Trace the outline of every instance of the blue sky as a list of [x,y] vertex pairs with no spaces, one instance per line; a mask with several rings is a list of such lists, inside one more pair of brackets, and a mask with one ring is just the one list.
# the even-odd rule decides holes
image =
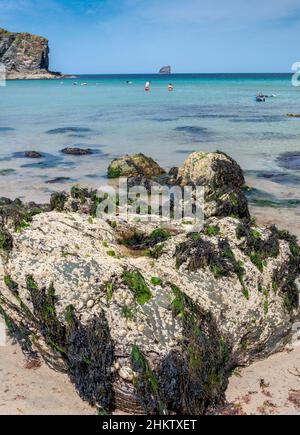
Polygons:
[[300,31],[300,4],[298,0],[147,0],[0,0],[0,26],[12,31],[25,31],[45,36],[50,39],[51,57],[51,69],[71,73],[144,73],[157,72],[162,65],[171,64],[175,72],[290,72],[292,63],[300,60],[300,48],[298,43]]

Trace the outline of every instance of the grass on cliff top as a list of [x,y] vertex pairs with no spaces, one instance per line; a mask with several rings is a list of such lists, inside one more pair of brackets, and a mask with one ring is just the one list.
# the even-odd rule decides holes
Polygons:
[[0,37],[3,37],[12,35],[12,32],[7,31],[6,29],[0,28]]

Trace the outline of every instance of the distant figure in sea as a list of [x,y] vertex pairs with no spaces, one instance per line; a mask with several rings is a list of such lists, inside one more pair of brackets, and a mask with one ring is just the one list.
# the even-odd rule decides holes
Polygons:
[[150,91],[150,83],[152,83],[148,81],[145,85],[145,91],[148,92]]
[[170,83],[168,86],[168,91],[171,92],[174,90],[174,86]]

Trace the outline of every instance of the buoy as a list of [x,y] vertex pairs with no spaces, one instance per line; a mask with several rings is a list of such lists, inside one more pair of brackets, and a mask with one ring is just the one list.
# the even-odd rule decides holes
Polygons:
[[148,92],[150,91],[150,82],[147,82],[145,85],[145,91]]

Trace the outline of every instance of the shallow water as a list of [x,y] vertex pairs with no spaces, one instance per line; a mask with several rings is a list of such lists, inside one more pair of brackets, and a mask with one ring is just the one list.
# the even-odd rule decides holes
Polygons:
[[[292,87],[290,75],[191,75],[151,76],[87,76],[78,78],[79,87],[73,85],[74,79],[58,81],[12,81],[0,89],[0,179],[1,195],[39,200],[47,199],[50,193],[78,182],[96,187],[105,182],[106,170],[110,160],[125,153],[142,152],[154,158],[163,166],[168,168],[182,163],[188,154],[194,150],[214,151],[218,149],[226,152],[235,158],[245,170],[252,171],[251,175],[263,179],[261,171],[276,172],[275,182],[268,183],[269,192],[279,183],[288,196],[300,198],[298,187],[299,167],[290,159],[283,159],[291,163],[291,170],[279,162],[278,155],[287,152],[296,152],[300,150],[300,118],[287,118],[286,113],[300,113],[300,89]],[[66,147],[84,147],[98,150],[96,154],[84,156],[68,156],[59,152]],[[26,159],[17,153],[32,150],[47,154],[43,160]],[[266,94],[277,94],[276,98],[267,99],[266,103],[256,103],[254,96],[260,91]],[[151,92],[145,93],[144,85],[147,80],[152,80]],[[171,80],[175,88],[173,93],[167,91],[167,85]],[[48,183],[55,179],[65,182]],[[79,86],[87,81],[88,86]],[[280,171],[287,175],[281,176]]]

